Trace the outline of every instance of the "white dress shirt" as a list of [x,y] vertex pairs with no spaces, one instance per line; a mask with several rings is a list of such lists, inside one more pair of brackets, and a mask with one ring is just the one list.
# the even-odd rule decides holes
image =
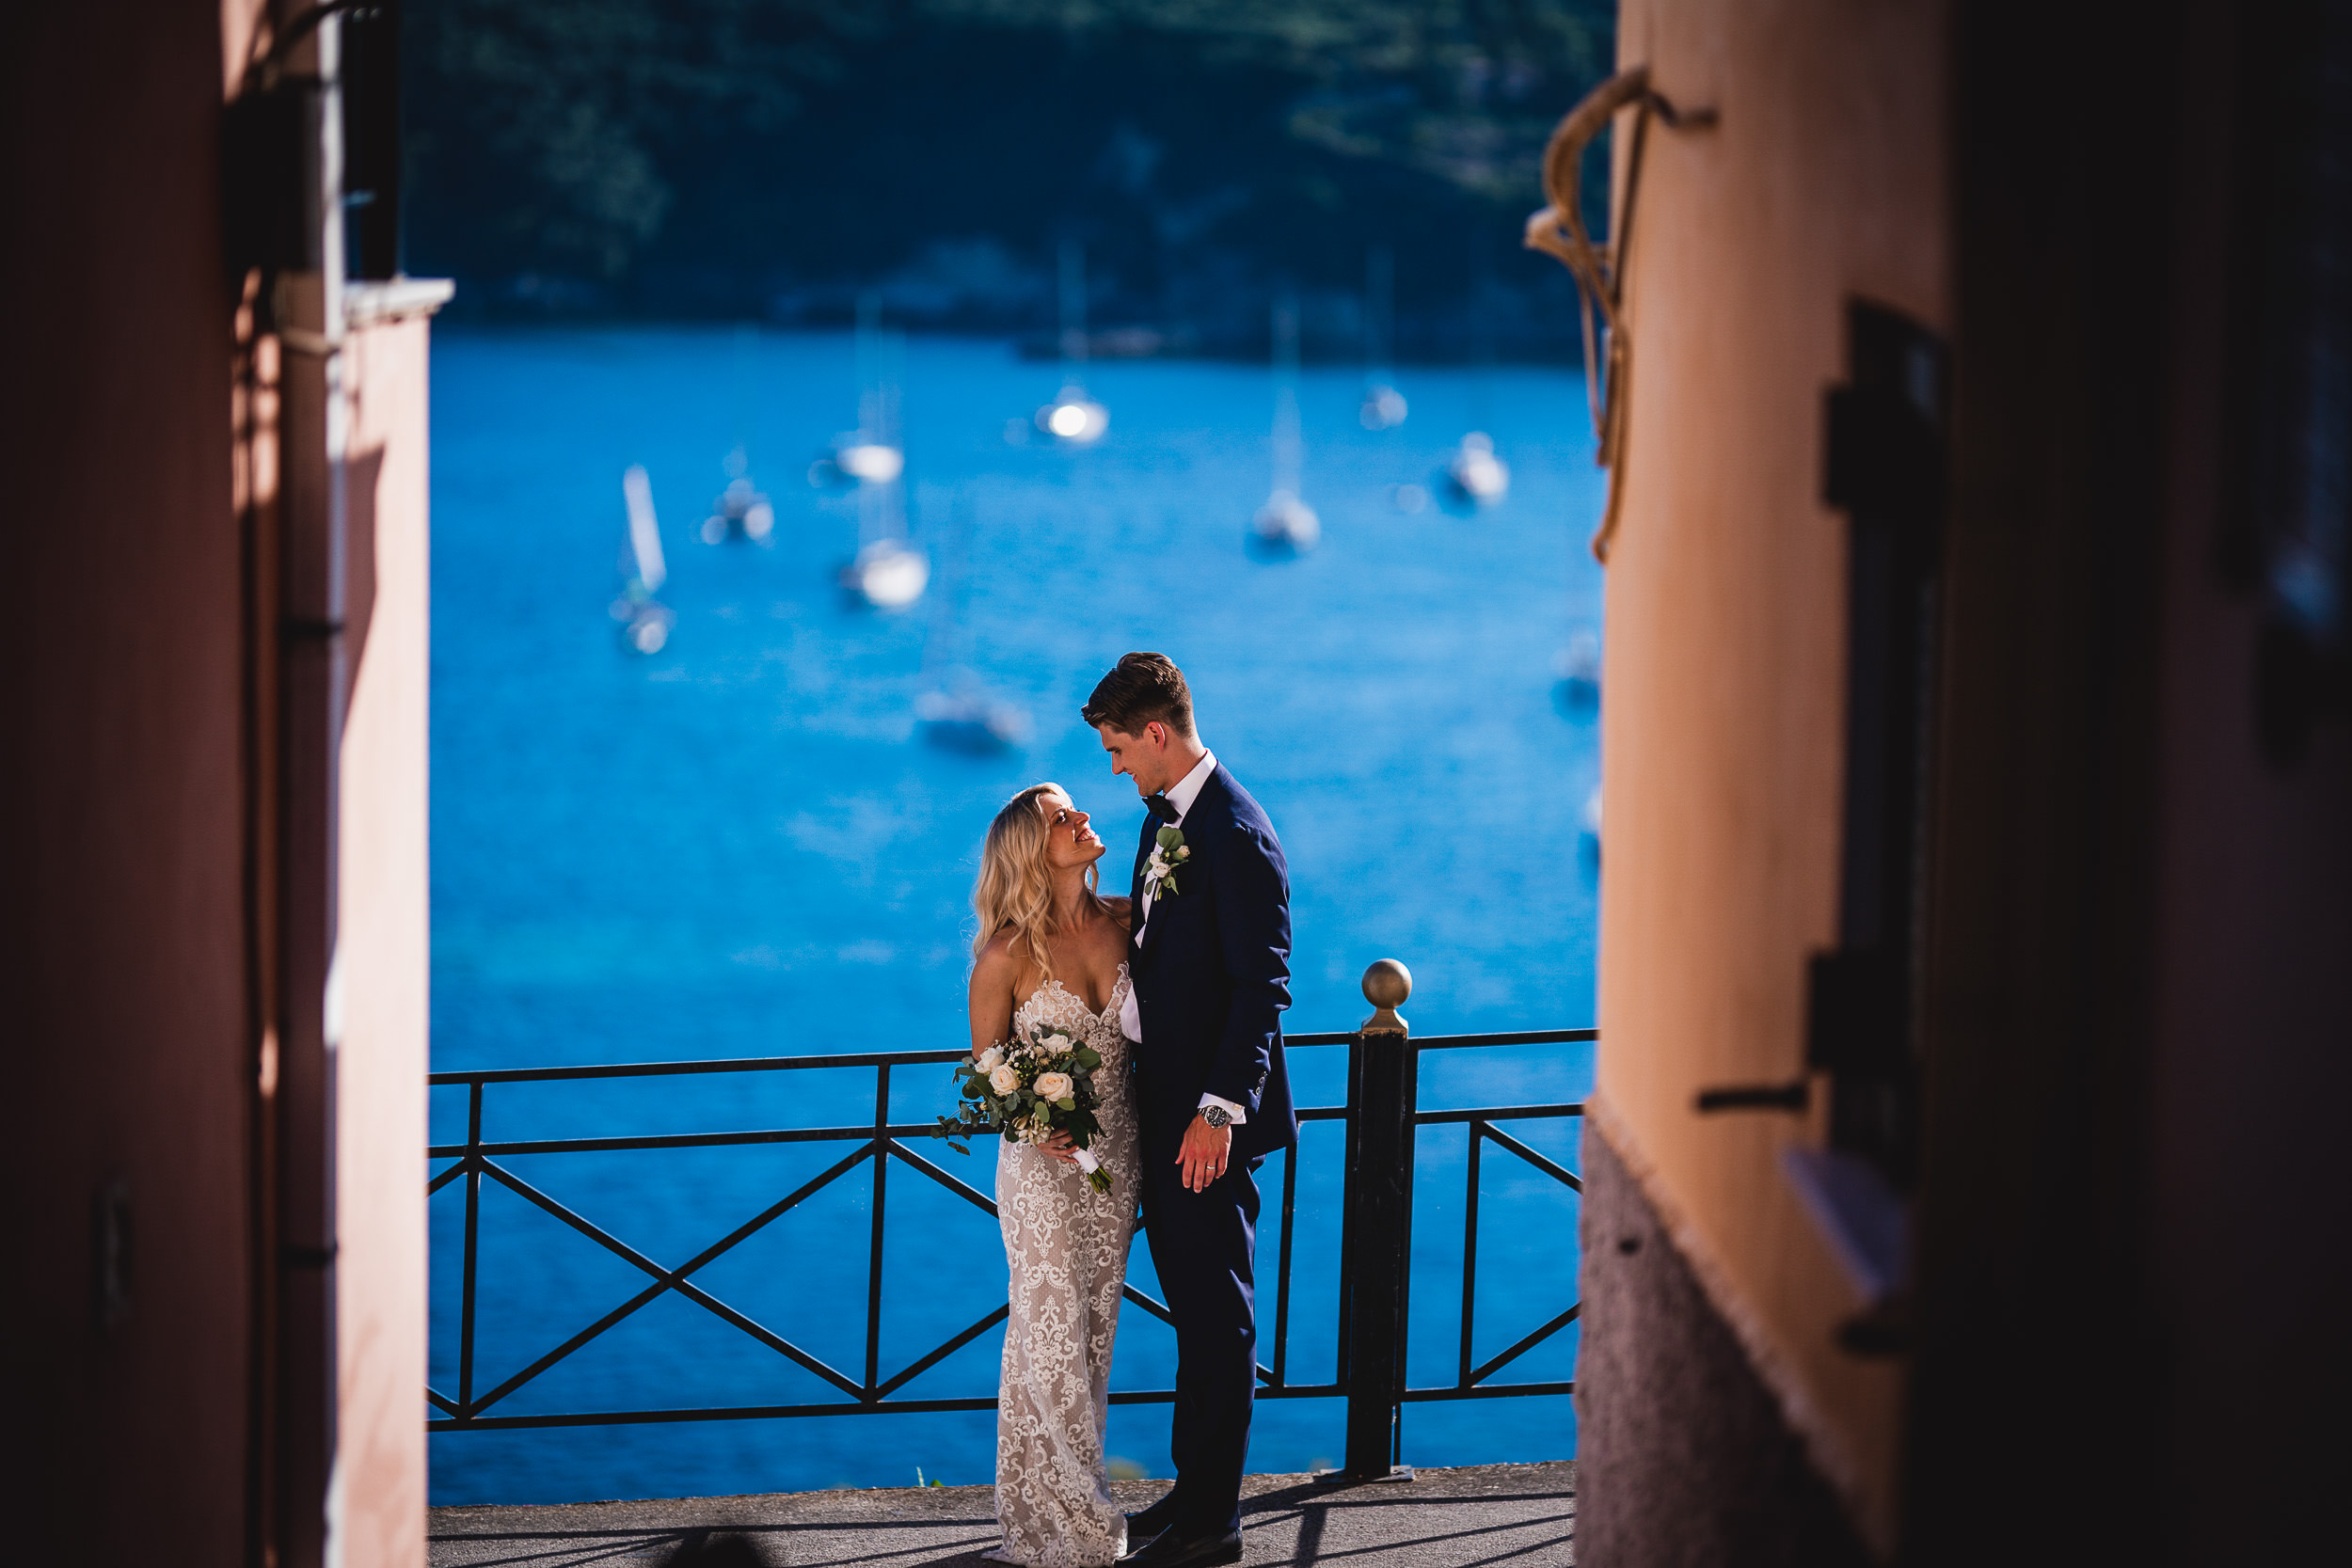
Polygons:
[[[1175,824],[1180,826],[1217,765],[1214,753],[1205,752],[1201,758],[1182,780],[1164,792],[1176,814]],[[1142,1039],[1139,1007],[1132,983],[1120,1008],[1120,1026],[1126,1037],[1140,1044]],[[1214,1104],[1225,1109],[1235,1126],[1247,1121],[1246,1108],[1223,1098],[1204,1093],[1199,1102],[1202,1109]],[[1137,919],[1135,940],[1139,944],[1153,904],[1155,884],[1147,882]]]

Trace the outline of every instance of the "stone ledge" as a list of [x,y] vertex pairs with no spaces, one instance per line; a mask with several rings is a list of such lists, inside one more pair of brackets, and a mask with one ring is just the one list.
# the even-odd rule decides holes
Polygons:
[[356,326],[435,313],[454,295],[454,282],[449,278],[399,277],[387,280],[346,283],[342,293],[346,325]]
[[[472,1568],[528,1563],[532,1568],[660,1563],[682,1544],[713,1533],[740,1534],[770,1564],[873,1564],[877,1568],[981,1567],[977,1554],[996,1543],[990,1487],[862,1490],[570,1504],[445,1507],[430,1512],[428,1560],[433,1568]],[[1245,1485],[1246,1561],[1259,1568],[1340,1560],[1352,1568],[1463,1568],[1499,1562],[1542,1568],[1573,1563],[1577,1465],[1569,1462],[1421,1469],[1412,1482],[1328,1488],[1303,1475],[1251,1476]],[[1131,1511],[1146,1506],[1165,1490],[1165,1481],[1115,1482],[1114,1495]]]

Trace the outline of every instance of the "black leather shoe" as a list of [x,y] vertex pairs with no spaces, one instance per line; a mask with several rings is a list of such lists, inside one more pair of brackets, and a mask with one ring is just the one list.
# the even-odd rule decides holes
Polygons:
[[1202,1565],[1236,1564],[1244,1560],[1243,1537],[1238,1529],[1188,1538],[1172,1529],[1159,1535],[1120,1560],[1121,1564],[1135,1564],[1136,1568],[1199,1568]]
[[1177,1513],[1174,1492],[1172,1491],[1158,1501],[1144,1509],[1126,1515],[1129,1541],[1132,1548],[1137,1548],[1174,1525]]

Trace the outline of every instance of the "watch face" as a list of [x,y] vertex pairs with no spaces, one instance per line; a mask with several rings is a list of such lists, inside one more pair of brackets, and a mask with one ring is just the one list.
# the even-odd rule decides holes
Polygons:
[[1230,1124],[1232,1115],[1221,1106],[1211,1106],[1203,1109],[1201,1113],[1203,1119],[1213,1128],[1223,1128]]

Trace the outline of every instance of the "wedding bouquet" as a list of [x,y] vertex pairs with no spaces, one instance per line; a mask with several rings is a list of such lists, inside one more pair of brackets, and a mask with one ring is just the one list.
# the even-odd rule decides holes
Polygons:
[[965,1138],[993,1132],[1009,1141],[1041,1145],[1057,1132],[1066,1133],[1073,1146],[1075,1161],[1096,1192],[1108,1194],[1113,1180],[1088,1147],[1101,1130],[1095,1112],[1101,1102],[1090,1075],[1102,1066],[1101,1054],[1060,1027],[1046,1025],[1030,1035],[966,1055],[955,1068],[962,1101],[955,1117],[941,1117],[935,1132],[961,1153],[970,1153]]

